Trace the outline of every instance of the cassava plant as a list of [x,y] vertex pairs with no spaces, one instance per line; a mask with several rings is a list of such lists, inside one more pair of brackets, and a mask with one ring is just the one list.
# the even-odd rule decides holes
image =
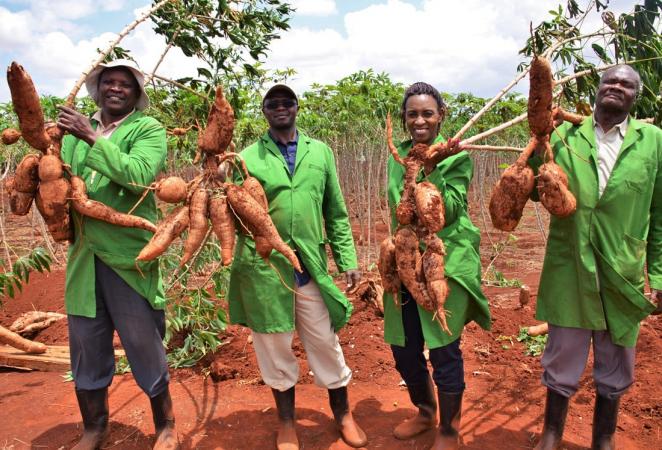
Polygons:
[[[43,247],[36,247],[27,255],[17,258],[11,266],[11,269],[0,273],[0,307],[4,298],[13,298],[17,292],[21,292],[23,285],[29,281],[31,271],[37,271],[41,273],[50,270],[52,259]],[[10,263],[0,260],[0,266]]]

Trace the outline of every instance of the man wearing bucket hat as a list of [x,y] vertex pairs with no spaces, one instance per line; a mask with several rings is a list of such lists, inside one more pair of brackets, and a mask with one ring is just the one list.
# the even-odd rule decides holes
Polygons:
[[[77,398],[84,425],[83,439],[73,448],[78,450],[100,448],[108,433],[108,389],[114,374],[113,332],[117,331],[127,355],[135,381],[150,398],[156,433],[154,449],[170,449],[179,447],[169,391],[169,376],[165,352],[162,342],[165,331],[165,298],[157,261],[136,266],[135,259],[152,234],[141,229],[121,227],[74,213],[75,239],[69,249],[66,280],[65,302],[68,318],[71,364]],[[84,179],[89,197],[126,214],[138,202],[133,214],[154,222],[157,218],[155,198],[151,192],[140,202],[144,187],[150,185],[163,166],[166,155],[166,132],[160,123],[141,112],[150,104],[143,85],[143,75],[132,61],[118,60],[97,66],[87,77],[85,86],[100,109],[90,119],[70,108],[62,106],[57,125],[69,133],[63,140],[61,156],[75,174]]]
[[291,346],[295,329],[303,345],[316,384],[327,389],[332,413],[343,440],[352,447],[363,447],[367,441],[365,434],[354,420],[349,407],[347,389],[352,373],[345,361],[336,332],[348,322],[352,308],[348,300],[335,285],[327,270],[326,243],[330,245],[338,271],[344,272],[349,286],[361,280],[347,211],[338,180],[333,152],[326,145],[303,134],[296,127],[298,103],[295,93],[287,86],[280,84],[268,90],[263,99],[262,110],[270,128],[258,141],[240,153],[251,174],[262,184],[269,202],[269,212],[280,235],[296,251],[304,273],[296,273],[290,263],[279,253],[272,251],[267,264],[256,253],[254,240],[240,234],[238,239],[231,272],[228,296],[231,321],[252,329],[253,343],[263,381],[272,388],[278,414],[277,446],[279,450],[294,450],[299,448],[295,427],[295,388],[299,373],[299,364]]

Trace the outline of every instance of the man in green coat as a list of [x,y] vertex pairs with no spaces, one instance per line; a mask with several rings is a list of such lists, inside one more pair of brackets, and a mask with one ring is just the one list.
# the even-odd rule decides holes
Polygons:
[[[168,386],[169,376],[165,352],[162,341],[165,332],[164,297],[157,261],[140,265],[140,271],[136,268],[135,258],[151,237],[151,233],[135,228],[125,228],[74,213],[75,239],[69,250],[66,279],[65,302],[68,318],[71,363],[77,398],[84,425],[83,437],[74,449],[99,449],[108,433],[108,386],[112,383],[115,367],[112,333],[117,330],[137,383],[150,398],[156,432],[155,449],[171,449],[179,447]],[[140,202],[144,186],[151,184],[162,168],[166,157],[166,135],[162,124],[140,112],[150,104],[143,86],[143,75],[130,60],[118,60],[99,66],[87,76],[86,85],[88,92],[100,108],[90,119],[70,108],[62,106],[57,125],[70,134],[64,138],[61,155],[63,162],[69,165],[73,174],[83,178],[90,198],[126,214],[138,202],[134,214],[154,222],[157,218],[155,198],[151,192]]]
[[[551,217],[549,236],[537,300],[537,319],[550,323],[548,341],[542,360],[544,371],[541,381],[548,387],[543,434],[537,449],[555,449],[561,441],[569,398],[577,391],[592,341],[594,357],[593,375],[597,391],[593,423],[592,449],[615,449],[615,434],[620,397],[634,381],[635,346],[641,321],[656,308],[644,295],[644,265],[647,265],[649,284],[658,303],[662,286],[662,130],[630,118],[629,114],[641,85],[640,76],[630,66],[621,65],[604,72],[598,88],[593,116],[577,126],[565,122],[554,132],[551,139],[555,160],[568,176],[569,188],[577,200],[577,212],[565,218]],[[540,155],[534,155],[529,162],[536,169],[542,161]]]
[[275,85],[264,96],[262,110],[270,129],[258,141],[241,152],[249,171],[263,186],[269,205],[269,213],[282,239],[295,250],[303,269],[303,273],[296,273],[290,263],[279,253],[273,252],[266,262],[257,254],[254,241],[244,234],[239,236],[232,264],[228,297],[231,321],[249,327],[252,331],[254,349],[264,382],[272,388],[280,419],[276,445],[283,450],[299,449],[299,445],[294,426],[295,385],[298,378],[299,364],[291,348],[295,328],[306,351],[308,361],[317,385],[328,389],[331,408],[343,440],[350,446],[363,447],[367,441],[365,434],[355,422],[349,409],[347,388],[351,375],[335,332],[348,322],[352,308],[348,300],[335,285],[327,270],[326,243],[330,245],[339,272],[344,272],[349,286],[358,282],[360,278],[348,215],[337,177],[334,155],[328,146],[299,132],[296,127],[298,100],[293,91],[285,85]]

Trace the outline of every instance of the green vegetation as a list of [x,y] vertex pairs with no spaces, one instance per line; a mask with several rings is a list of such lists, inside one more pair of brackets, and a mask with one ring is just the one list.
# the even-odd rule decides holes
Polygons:
[[522,287],[522,282],[518,279],[514,278],[510,279],[506,278],[502,272],[498,270],[496,270],[494,266],[490,266],[489,270],[484,274],[483,279],[483,284],[487,286],[508,287]]
[[[295,74],[292,70],[269,72],[259,62],[280,32],[287,29],[292,8],[283,0],[224,2],[183,0],[169,4],[155,14],[156,32],[164,37],[164,48],[178,47],[198,65],[197,76],[172,80],[148,76],[151,105],[146,113],[158,119],[167,129],[190,128],[183,136],[168,135],[169,153],[164,171],[190,180],[199,170],[192,164],[196,153],[198,126],[204,125],[216,85],[221,85],[237,116],[234,141],[238,151],[257,139],[267,128],[261,113],[261,94],[274,82],[285,82]],[[377,257],[376,225],[391,223],[385,197],[387,151],[384,126],[387,112],[398,122],[400,103],[406,86],[390,79],[390,75],[367,69],[349,75],[332,84],[316,84],[300,94],[299,129],[329,144],[335,153],[340,180],[352,220],[358,225],[358,239],[367,250],[359,263],[369,268]],[[564,86],[562,98],[568,109],[589,113],[599,77],[595,67],[604,64],[634,60],[644,85],[634,113],[638,118],[650,117],[661,123],[662,44],[658,26],[662,0],[646,0],[634,6],[633,12],[616,17],[609,12],[606,1],[589,0],[584,8],[575,0],[569,0],[550,12],[549,19],[536,26],[521,52],[525,67],[534,52],[539,53],[562,40],[579,36],[579,27],[588,15],[600,14],[605,25],[594,42],[565,40],[552,56],[560,76],[592,69],[590,74]],[[169,349],[169,363],[174,367],[190,366],[223,344],[222,338],[227,322],[224,303],[228,280],[228,269],[219,269],[219,246],[213,235],[188,269],[177,269],[182,244],[177,241],[160,260],[168,302],[166,343]],[[29,278],[30,270],[49,270],[52,257],[41,248],[16,251],[4,242],[7,258],[1,262],[6,272],[0,274],[0,299],[13,296]],[[514,159],[511,152],[471,152],[476,166],[472,195],[477,192],[486,226],[484,189],[490,189],[503,167]],[[449,110],[441,132],[444,137],[451,137],[490,100],[467,93],[442,93]],[[526,111],[526,99],[522,94],[507,93],[463,136],[467,138],[513,119]],[[493,243],[493,254],[482,280],[489,285],[521,287],[519,279],[507,279],[494,265],[496,258],[517,239],[511,234],[502,242]],[[522,146],[529,140],[528,126],[523,122],[479,143],[500,146]],[[11,146],[0,146],[0,176],[12,171],[25,153],[31,151],[23,141]],[[0,130],[18,125],[10,104],[0,104]],[[55,120],[60,97],[43,97],[42,106],[48,120]],[[519,333],[530,354],[540,354],[546,337],[532,338]],[[76,109],[90,115],[96,107],[89,98],[77,99]],[[131,58],[131,52],[117,46],[110,56]],[[397,125],[395,139],[405,139],[405,132]],[[150,76],[157,68],[144,68]]]
[[604,25],[600,30],[588,30],[597,34],[592,42],[569,41],[562,45],[552,58],[564,67],[560,74],[570,74],[588,70],[590,74],[563,87],[563,99],[571,106],[583,111],[590,111],[590,105],[594,104],[595,96],[600,75],[594,69],[599,66],[617,63],[631,63],[641,76],[643,87],[632,113],[637,118],[653,118],[658,127],[662,122],[662,42],[660,30],[660,14],[662,10],[662,0],[645,0],[639,4],[634,4],[632,12],[616,17],[608,8],[608,0],[590,0],[581,5],[577,0],[568,0],[564,9],[562,4],[550,12],[551,17],[534,28],[533,35],[527,42],[521,53],[529,58],[535,52],[539,54],[562,39],[574,38],[581,35],[580,26],[589,15],[599,15]]
[[[35,270],[39,272],[50,271],[50,266],[52,262],[51,256],[42,247],[35,247],[29,254],[18,257],[11,267],[10,271],[0,273],[0,306],[2,306],[2,300],[6,297],[13,298],[17,292],[22,291],[23,284],[25,284],[29,281],[30,273]],[[0,258],[0,266],[4,266],[6,262]]]
[[522,342],[525,347],[525,355],[537,357],[543,353],[545,346],[547,342],[547,334],[536,336],[530,336],[527,332],[527,327],[521,327],[518,334],[517,339],[518,342]]
[[[166,346],[173,341],[173,337],[177,334],[184,337],[183,342],[178,342],[173,348],[169,348],[168,359],[169,366],[176,368],[192,366],[207,354],[216,351],[223,343],[221,336],[227,325],[227,321],[225,309],[219,300],[215,300],[207,290],[201,288],[188,290],[178,299],[168,304],[167,329],[165,340]],[[227,279],[223,280],[214,280],[214,285],[220,282],[225,286]],[[227,271],[218,271],[222,274],[227,274]]]
[[501,347],[504,350],[508,350],[512,348],[514,344],[513,340],[513,336],[507,335],[501,335],[494,339],[498,342],[502,342]]
[[210,245],[204,246],[193,263],[185,270],[181,271],[177,269],[182,249],[181,241],[175,242],[159,260],[161,271],[164,276],[164,283],[168,302],[166,318],[166,332],[164,343],[168,348],[168,364],[175,368],[192,366],[207,354],[212,353],[223,344],[222,336],[227,326],[226,304],[225,299],[229,278],[229,268],[219,268],[220,248],[214,238]]

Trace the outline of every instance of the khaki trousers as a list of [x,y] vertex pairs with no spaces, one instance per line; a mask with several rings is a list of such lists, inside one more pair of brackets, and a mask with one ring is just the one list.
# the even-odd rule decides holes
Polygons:
[[[311,279],[307,284],[296,288],[296,292],[303,295],[295,295],[295,328],[304,347],[309,365],[317,385],[329,389],[334,389],[345,386],[349,383],[352,373],[346,364],[339,340],[333,329],[329,314],[318,287]],[[279,333],[262,333],[252,332],[253,343],[262,377],[265,383],[272,388],[281,391],[288,390],[296,384],[299,376],[299,364],[292,348],[294,331]]]

